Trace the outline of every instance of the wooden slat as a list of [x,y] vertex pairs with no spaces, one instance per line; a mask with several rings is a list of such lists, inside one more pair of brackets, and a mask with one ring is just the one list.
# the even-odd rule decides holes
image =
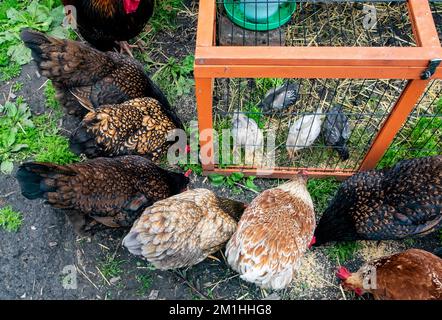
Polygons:
[[196,47],[209,47],[213,45],[214,41],[215,28],[216,6],[215,0],[199,0],[199,10],[198,19],[197,30]]
[[364,159],[359,169],[361,171],[367,170],[375,168],[392,142],[394,138],[405,122],[408,116],[413,109],[417,102],[424,92],[429,82],[428,80],[413,80],[408,83],[403,92],[379,131]]
[[412,25],[415,38],[416,42],[418,46],[427,47],[440,47],[440,43],[437,30],[435,26],[434,21],[429,3],[429,1],[421,0],[408,0],[407,5],[408,3],[409,14]]

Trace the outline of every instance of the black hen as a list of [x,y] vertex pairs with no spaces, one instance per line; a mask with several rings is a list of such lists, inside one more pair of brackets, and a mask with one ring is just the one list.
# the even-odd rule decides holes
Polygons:
[[35,199],[42,198],[55,208],[76,210],[109,227],[130,227],[138,217],[142,210],[157,201],[179,193],[185,189],[189,181],[185,175],[164,170],[145,158],[138,156],[124,156],[113,158],[99,158],[82,163],[63,166],[49,163],[30,162],[22,164],[17,172],[16,176],[20,184],[23,196],[29,199]]
[[390,169],[372,170],[356,174],[343,183],[329,206],[320,220],[315,232],[317,246],[330,241],[367,240],[391,240],[424,235],[437,230],[442,224],[442,156],[435,156],[402,161]]
[[24,30],[20,35],[26,46],[30,48],[34,59],[42,75],[52,80],[57,92],[57,97],[69,114],[84,116],[88,111],[93,111],[102,105],[122,103],[135,98],[150,97],[159,101],[162,106],[170,109],[170,105],[166,97],[148,76],[141,64],[132,58],[112,52],[101,52],[89,46],[76,41],[57,39],[36,31]]
[[267,112],[271,111],[272,109],[277,111],[281,111],[291,105],[297,100],[299,91],[299,85],[296,83],[287,83],[275,88],[270,89],[266,94],[260,105],[260,108]]
[[326,144],[333,147],[337,151],[339,155],[342,160],[347,160],[349,157],[349,151],[347,146],[347,142],[350,137],[350,132],[349,121],[347,117],[343,112],[343,105],[339,105],[332,108],[332,110],[328,113],[323,125],[323,135],[325,139]]

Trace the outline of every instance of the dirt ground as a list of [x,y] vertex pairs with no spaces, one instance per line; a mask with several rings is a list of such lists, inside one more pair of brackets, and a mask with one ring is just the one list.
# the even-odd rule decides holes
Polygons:
[[[120,244],[126,230],[106,230],[90,236],[79,236],[75,234],[64,213],[38,201],[27,200],[21,194],[13,173],[12,175],[0,175],[0,207],[7,204],[23,214],[23,224],[17,233],[10,233],[0,229],[0,299],[349,299],[354,298],[350,292],[343,293],[334,274],[338,261],[332,261],[327,252],[328,247],[314,248],[306,254],[299,274],[291,288],[278,292],[263,291],[251,284],[242,281],[237,274],[228,267],[221,252],[216,254],[220,261],[207,260],[191,268],[172,271],[153,270],[146,262],[129,254]],[[178,18],[178,29],[173,33],[164,32],[155,39],[158,50],[170,56],[183,57],[193,52],[195,38],[196,14]],[[411,246],[431,251],[439,245],[436,234],[422,239],[405,242],[361,243],[361,248],[353,258],[344,264],[354,271],[364,260],[399,251]],[[11,85],[16,81],[24,82],[24,88],[16,94],[23,95],[35,114],[46,112],[42,86],[46,80],[37,75],[35,65],[31,63],[25,66],[19,78],[0,84],[0,103],[3,103]],[[211,187],[206,178],[192,175],[191,187],[203,187],[215,190],[219,194],[250,202],[256,194],[246,190],[242,195],[233,195],[230,190]],[[190,95],[175,106],[180,117],[186,122],[196,117],[194,96]],[[103,277],[103,264],[107,259],[118,261],[120,273],[112,277]],[[74,269],[78,286],[74,289],[63,288],[64,270]],[[65,116],[61,124],[67,134],[76,126],[76,120]],[[276,185],[278,180],[260,180],[256,183],[263,189]],[[154,53],[151,59],[160,61],[162,54]]]

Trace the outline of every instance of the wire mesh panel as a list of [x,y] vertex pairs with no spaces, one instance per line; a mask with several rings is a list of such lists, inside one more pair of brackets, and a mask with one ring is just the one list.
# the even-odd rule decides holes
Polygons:
[[429,85],[424,95],[419,100],[403,126],[397,135],[381,161],[379,167],[391,166],[401,160],[442,154],[442,84],[441,80],[434,80]]
[[434,0],[430,2],[431,12],[432,10],[433,17],[439,36],[439,40],[442,41],[442,0],[440,0],[434,1]]
[[[221,134],[223,129],[232,131],[233,146],[237,145],[243,147],[240,161],[236,163],[232,159],[221,159],[222,164],[266,166],[301,168],[308,168],[312,170],[341,170],[356,171],[370,146],[373,139],[394,105],[406,84],[406,80],[306,79],[285,79],[260,78],[256,79],[216,79],[214,97],[214,129]],[[268,141],[271,135],[275,140],[274,146]],[[245,152],[249,145],[253,151],[249,155]],[[266,154],[273,159],[266,159]],[[260,155],[263,150],[264,158]]]
[[217,20],[216,33],[217,45],[224,46],[324,46],[407,47],[416,45],[414,38],[405,0],[395,1],[345,1],[341,0],[329,1],[303,0],[217,0]]

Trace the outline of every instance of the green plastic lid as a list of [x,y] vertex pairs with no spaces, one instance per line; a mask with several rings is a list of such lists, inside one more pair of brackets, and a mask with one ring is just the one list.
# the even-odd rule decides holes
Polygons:
[[[296,9],[296,2],[293,0],[287,0],[287,2],[281,2],[278,6],[277,0],[269,0],[267,12],[271,15],[267,16],[259,16],[258,8],[259,4],[266,5],[263,0],[257,0],[257,2],[247,2],[247,0],[223,0],[226,12],[229,19],[239,26],[248,30],[261,31],[273,30],[287,23],[291,18]],[[270,10],[270,6],[275,5],[279,7],[275,10]],[[245,12],[245,10],[254,10],[251,12]],[[255,16],[256,19],[250,18]]]

